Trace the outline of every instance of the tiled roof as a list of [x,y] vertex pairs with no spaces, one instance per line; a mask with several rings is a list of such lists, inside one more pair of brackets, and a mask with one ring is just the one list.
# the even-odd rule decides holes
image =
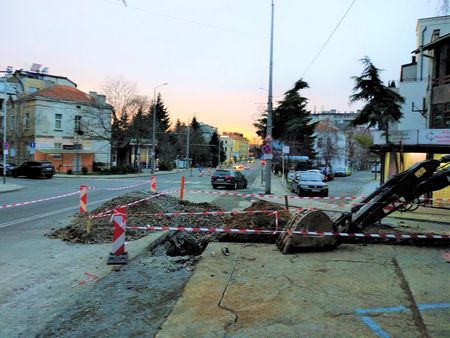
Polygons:
[[55,85],[48,88],[43,89],[29,95],[29,97],[45,97],[58,100],[72,101],[89,104],[95,104],[95,99],[83,92],[73,87],[61,85]]

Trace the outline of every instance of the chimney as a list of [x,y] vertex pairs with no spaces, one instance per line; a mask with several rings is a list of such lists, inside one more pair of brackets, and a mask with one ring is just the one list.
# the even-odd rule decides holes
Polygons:
[[416,56],[412,56],[412,63],[415,64],[416,62]]
[[95,99],[96,101],[97,99],[97,93],[93,91],[89,91],[89,96]]
[[101,106],[105,106],[106,104],[106,96],[104,95],[99,95],[101,94],[97,95],[96,100],[97,105]]

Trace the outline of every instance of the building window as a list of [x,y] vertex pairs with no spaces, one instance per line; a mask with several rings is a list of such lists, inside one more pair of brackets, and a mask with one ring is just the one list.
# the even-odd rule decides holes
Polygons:
[[3,132],[4,124],[4,117],[2,116],[0,116],[0,130],[1,128]]
[[9,123],[10,130],[14,130],[15,126],[15,115],[11,114],[10,118]]
[[54,143],[54,149],[62,149],[62,143]]
[[28,93],[31,94],[37,91],[39,89],[35,87],[33,87],[32,86],[28,88]]
[[59,129],[58,130],[62,129],[62,114],[55,114],[55,129]]
[[75,132],[81,135],[81,116],[77,116],[79,115],[75,116]]
[[25,129],[29,129],[30,127],[30,113],[25,113],[24,118],[24,123]]

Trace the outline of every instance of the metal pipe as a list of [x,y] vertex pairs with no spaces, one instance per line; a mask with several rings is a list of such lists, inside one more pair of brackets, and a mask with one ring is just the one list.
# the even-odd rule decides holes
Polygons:
[[424,38],[424,34],[427,28],[427,26],[424,26],[426,27],[422,30],[421,43],[420,50],[421,58],[420,75],[420,81],[424,80],[423,79],[423,59],[424,61],[423,54]]

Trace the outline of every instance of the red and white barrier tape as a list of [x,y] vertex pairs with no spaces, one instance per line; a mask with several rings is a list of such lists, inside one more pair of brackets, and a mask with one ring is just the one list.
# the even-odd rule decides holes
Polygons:
[[[128,214],[129,217],[134,216],[140,216],[161,217],[176,217],[180,216],[211,215],[232,215],[249,214],[247,215],[260,214],[273,215],[281,210],[260,210],[256,211],[252,210],[250,211],[211,211],[189,212],[177,212],[179,211],[163,213],[165,212],[153,213],[138,213]],[[107,217],[110,215],[106,215],[103,217]]]
[[3,209],[12,207],[23,206],[40,202],[46,201],[53,200],[66,197],[69,196],[77,195],[79,194],[79,190],[75,192],[69,193],[57,196],[50,197],[41,199],[24,202],[13,203],[5,205],[0,205],[0,209]]
[[[286,198],[284,196],[260,194],[248,193],[223,192],[204,190],[184,189],[185,191],[193,193],[199,193],[219,195],[229,196],[252,197],[282,199]],[[363,199],[368,196],[330,196],[326,197],[310,196],[298,196],[286,195],[289,199],[312,200],[326,200],[330,201],[349,200]],[[446,202],[450,202],[450,198],[426,198],[424,199],[420,199],[420,202],[433,201]],[[358,203],[352,204],[352,206],[368,204],[382,203],[384,202],[369,202],[367,203]],[[417,204],[415,203],[408,203],[411,204]]]
[[[185,191],[196,193],[201,193],[219,195],[230,196],[253,197],[264,197],[269,198],[284,199],[284,194],[283,196],[262,194],[248,193],[221,192],[205,190],[201,190],[185,189]],[[367,196],[351,196],[347,197],[343,196],[319,197],[288,196],[289,199],[312,199],[317,200],[321,199],[332,200],[354,200],[360,198],[364,198]]]
[[[81,192],[78,191],[61,195],[46,198],[35,200],[30,201],[13,203],[5,205],[0,205],[0,209],[2,209],[14,207],[23,206],[40,202],[48,201],[66,197],[76,195],[80,193]],[[148,184],[148,182],[138,184],[119,187],[109,188],[105,188],[89,187],[86,189],[93,190],[111,190],[109,191],[117,190],[121,190],[131,188]]]
[[360,233],[323,232],[303,231],[296,231],[260,229],[248,229],[204,227],[180,227],[158,226],[152,226],[148,225],[146,226],[127,226],[126,229],[135,230],[162,231],[175,231],[198,232],[221,233],[259,234],[269,234],[273,235],[287,232],[290,234],[294,234],[308,236],[326,236],[354,238],[379,238],[383,239],[387,238],[396,239],[437,239],[448,240],[450,239],[450,235],[424,234],[404,234],[368,233],[364,232]]
[[104,190],[111,191],[122,190],[137,187],[148,184],[148,183],[146,180],[145,182],[131,185],[114,187],[109,188],[95,187],[88,186],[88,189],[91,190]]
[[87,272],[83,273],[87,276],[87,278],[71,286],[74,287],[75,287],[86,284],[87,283],[90,281],[95,281],[100,278],[99,277],[99,276]]

